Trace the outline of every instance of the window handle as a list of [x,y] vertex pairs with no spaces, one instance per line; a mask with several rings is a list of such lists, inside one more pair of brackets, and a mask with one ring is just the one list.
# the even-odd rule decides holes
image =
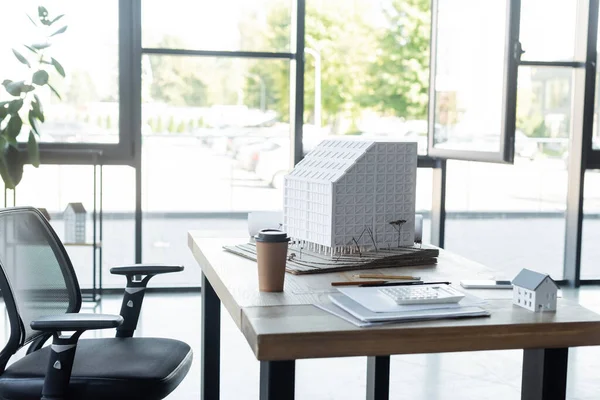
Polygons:
[[518,62],[522,61],[521,60],[521,56],[526,52],[522,47],[522,45],[520,41],[517,41],[515,44],[514,55],[515,60]]

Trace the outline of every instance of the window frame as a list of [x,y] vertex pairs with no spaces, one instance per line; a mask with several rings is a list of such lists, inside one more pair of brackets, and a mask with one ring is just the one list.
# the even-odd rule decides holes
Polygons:
[[507,0],[506,19],[506,33],[504,53],[505,61],[504,69],[502,111],[500,133],[500,146],[497,152],[436,148],[434,142],[435,127],[436,89],[435,81],[437,65],[438,6],[440,0],[432,0],[431,7],[430,71],[428,127],[428,154],[433,158],[503,163],[513,164],[514,160],[514,151],[516,116],[518,66],[520,62],[521,50],[519,38],[521,0]]
[[[142,69],[135,69],[135,29],[130,25],[135,1],[118,0],[118,58],[119,124],[118,143],[95,143],[39,142],[40,164],[79,165],[118,165],[134,167],[136,132],[132,129],[131,122],[135,115],[131,116],[131,96],[135,96],[135,83],[132,77],[135,72]],[[27,143],[19,143],[19,150],[27,151]]]

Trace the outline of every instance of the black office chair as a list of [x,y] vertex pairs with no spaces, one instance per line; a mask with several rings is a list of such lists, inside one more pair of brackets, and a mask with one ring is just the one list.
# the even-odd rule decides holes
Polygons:
[[[133,338],[147,282],[153,275],[183,270],[182,266],[156,266],[138,265],[113,268],[110,272],[127,276],[127,286],[120,315],[92,314],[80,314],[81,296],[79,285],[70,260],[61,242],[47,221],[37,209],[20,207],[0,210],[0,289],[8,317],[10,333],[8,342],[0,354],[0,398],[8,400],[119,399],[163,399],[177,387],[189,370],[192,359],[192,351],[188,345],[176,340],[156,338]],[[101,339],[78,339],[85,330],[117,328],[117,337]],[[28,344],[27,355],[7,367],[7,363],[17,350]],[[52,335],[52,346],[41,347]]]

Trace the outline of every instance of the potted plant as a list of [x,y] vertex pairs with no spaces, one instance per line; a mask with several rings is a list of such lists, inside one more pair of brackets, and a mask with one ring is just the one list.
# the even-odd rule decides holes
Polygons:
[[[23,45],[23,50],[12,49],[12,51],[17,60],[28,68],[27,79],[13,81],[9,79],[2,80],[2,85],[10,100],[0,101],[0,173],[6,188],[15,189],[22,177],[24,164],[28,162],[37,167],[39,166],[39,148],[37,139],[40,133],[40,126],[45,120],[43,106],[38,94],[41,88],[46,87],[60,99],[60,96],[50,83],[48,69],[53,69],[64,78],[65,72],[61,64],[53,58],[48,56],[47,51],[54,37],[63,33],[68,29],[64,25],[59,28],[55,24],[63,18],[64,14],[51,18],[45,7],[39,5],[37,21],[28,15],[29,20],[39,29],[44,41],[28,45]],[[18,139],[21,134],[28,134],[27,149],[19,149]],[[0,94],[0,99],[6,98]]]

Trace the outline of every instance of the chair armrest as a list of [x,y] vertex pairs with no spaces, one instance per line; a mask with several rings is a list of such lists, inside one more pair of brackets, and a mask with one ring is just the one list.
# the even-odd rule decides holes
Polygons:
[[78,331],[102,329],[116,328],[123,323],[123,319],[121,315],[103,314],[90,314],[68,313],[61,315],[42,317],[31,322],[31,328],[35,330],[48,332],[65,331]]
[[131,337],[136,329],[144,297],[147,284],[155,275],[182,271],[184,267],[179,265],[136,264],[127,266],[114,267],[109,270],[113,274],[122,275],[126,276],[127,283],[121,307],[120,314],[124,319],[123,324],[117,328],[117,337]]
[[122,266],[112,267],[110,270],[111,273],[117,275],[153,275],[183,271],[184,267],[180,265],[167,265],[145,264],[134,264],[136,265]]
[[[67,399],[67,391],[71,375],[78,340],[84,331],[92,329],[102,329],[115,328],[123,324],[123,319],[120,315],[100,314],[89,314],[70,313],[61,315],[42,317],[30,323],[31,329],[52,333],[53,338],[42,390],[42,399]],[[63,335],[63,331],[75,331],[71,336]]]

